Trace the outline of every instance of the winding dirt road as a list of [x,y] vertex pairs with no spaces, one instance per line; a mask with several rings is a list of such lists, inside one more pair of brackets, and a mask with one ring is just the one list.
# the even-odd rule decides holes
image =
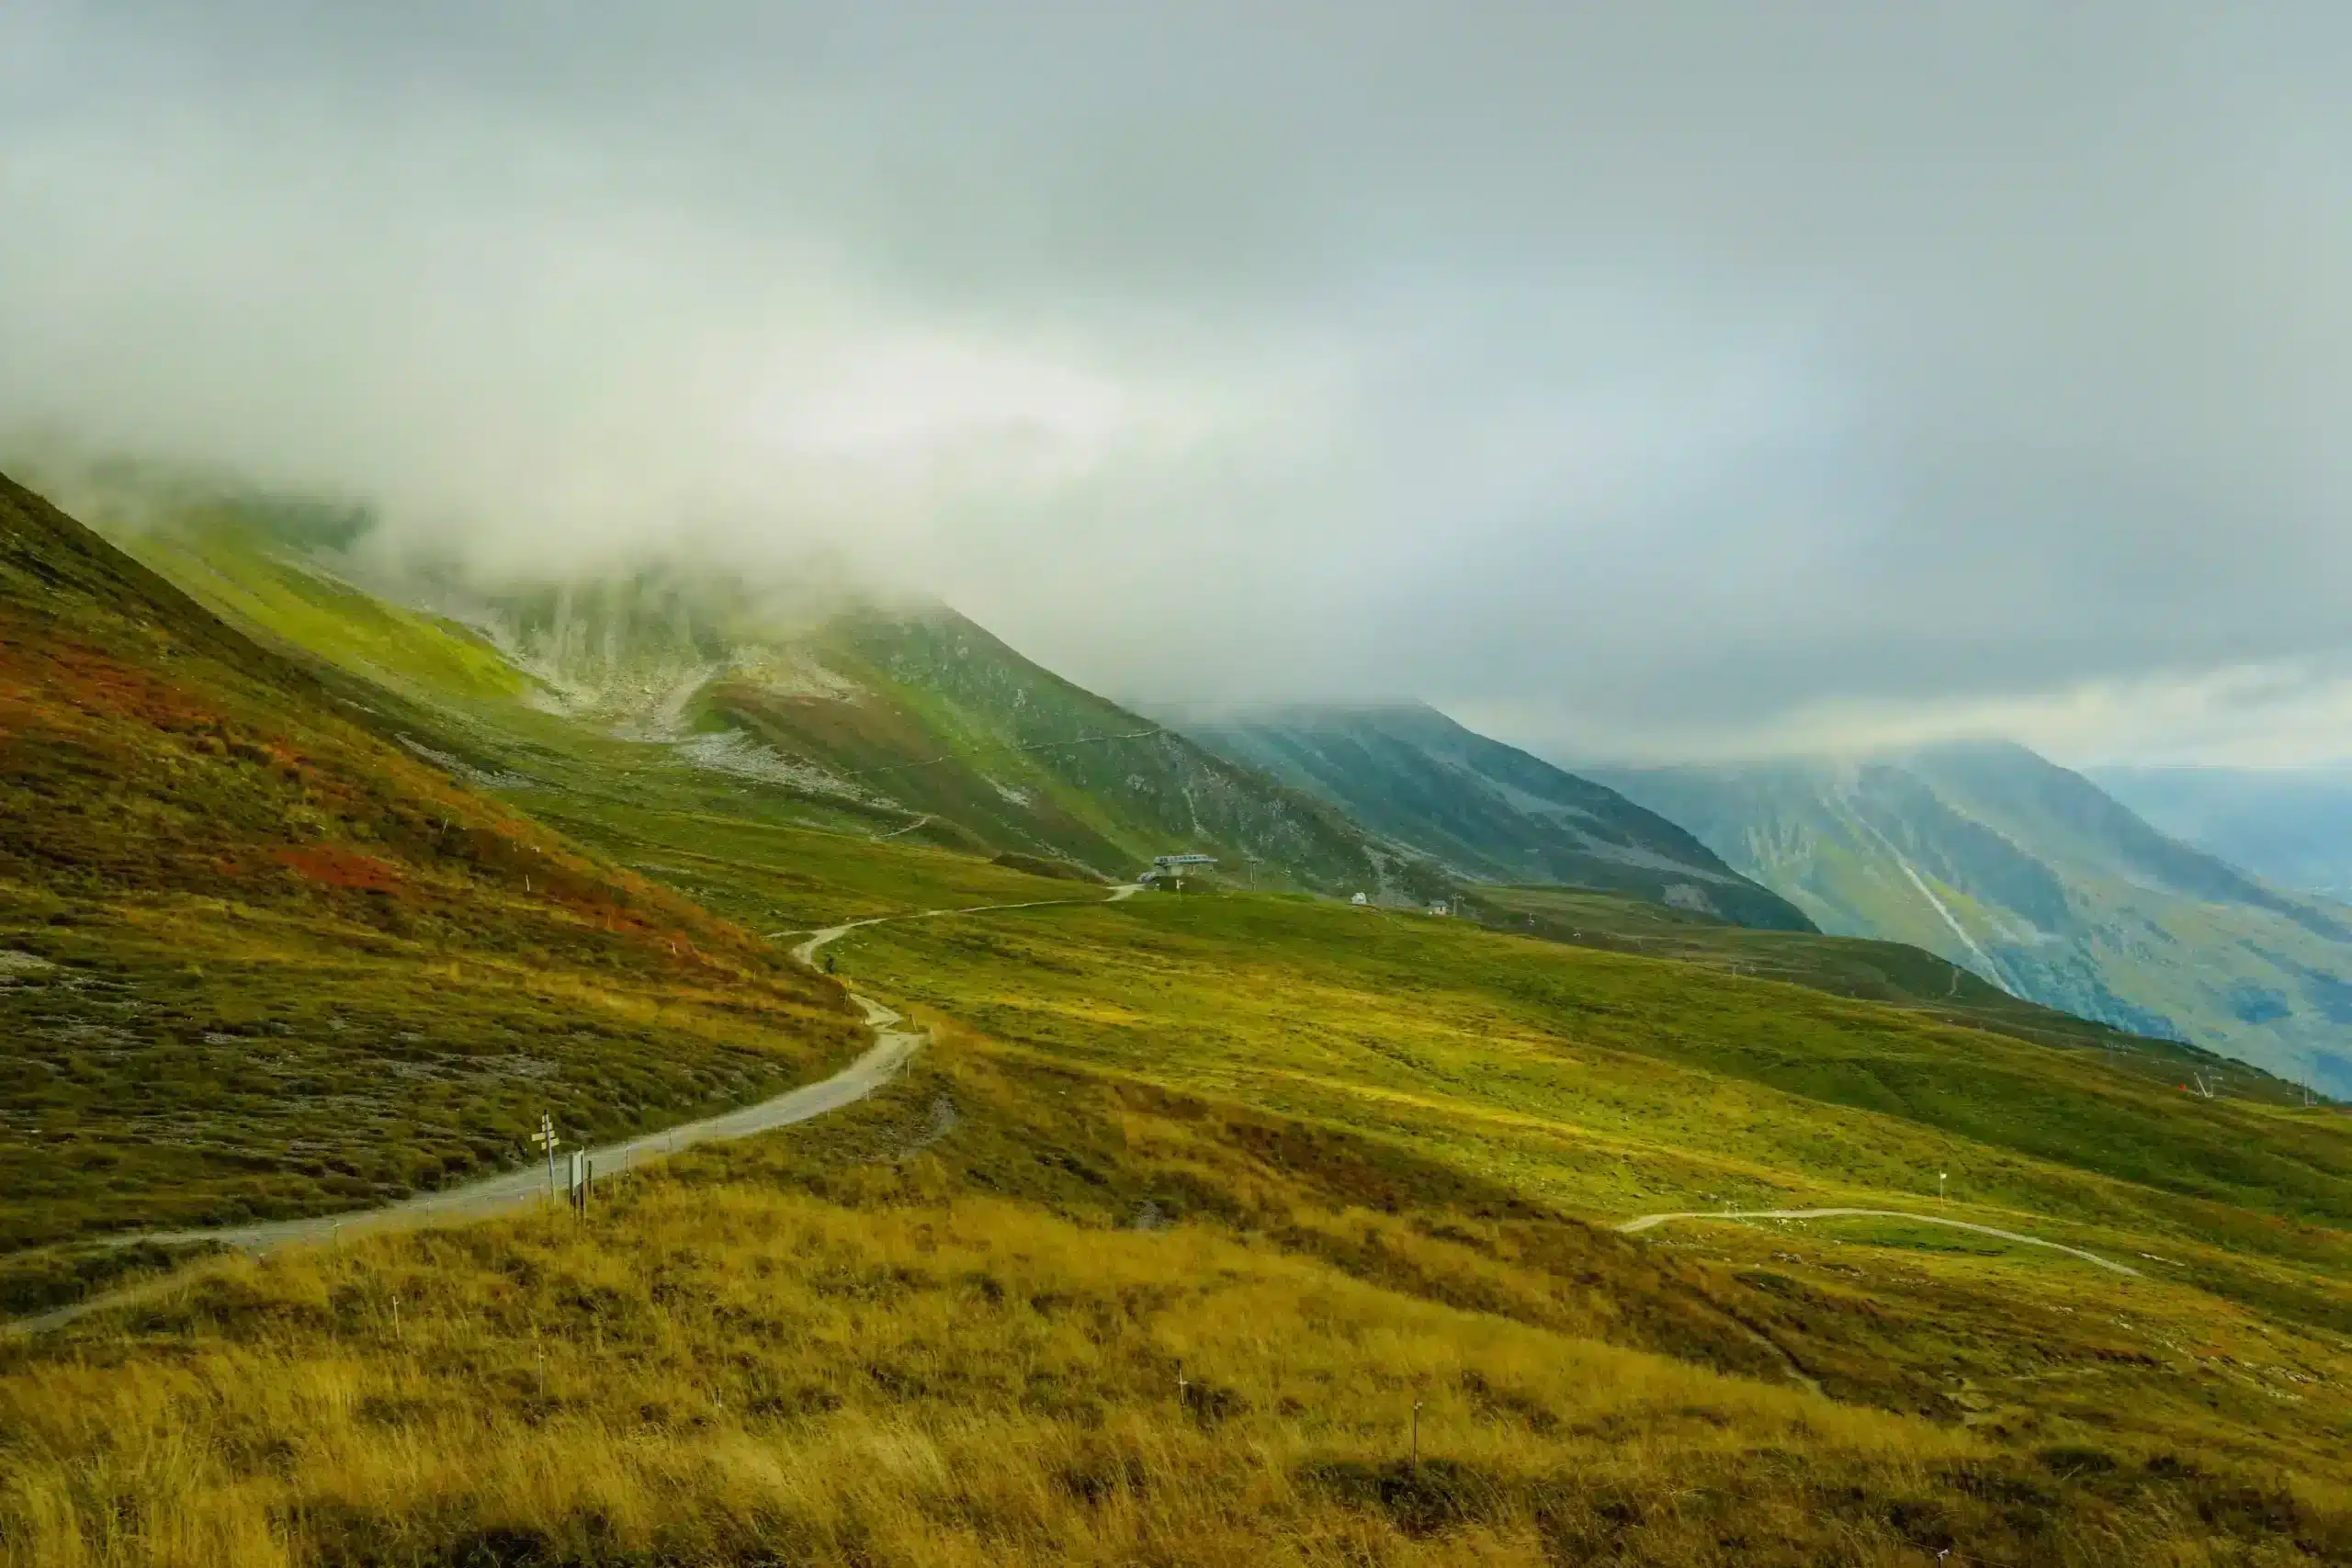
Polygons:
[[1638,1234],[1672,1220],[1808,1219],[1850,1217],[1894,1218],[1949,1227],[2062,1252],[2122,1276],[2141,1277],[2138,1269],[2076,1247],[1988,1225],[1934,1215],[1877,1209],[1835,1207],[1831,1208],[1667,1213],[1642,1216],[1614,1227],[1623,1234]]
[[[585,1150],[600,1172],[607,1175],[697,1144],[738,1139],[813,1119],[860,1100],[889,1082],[925,1043],[925,1036],[889,1007],[851,989],[875,1043],[848,1066],[824,1079],[729,1111]],[[103,1238],[105,1246],[216,1244],[258,1255],[288,1245],[332,1241],[341,1233],[479,1217],[534,1202],[550,1191],[548,1170],[535,1163],[483,1179],[365,1210],[243,1225],[126,1233]],[[796,961],[813,968],[819,950],[859,929],[889,921],[1098,902],[1088,898],[1063,898],[930,910],[861,919],[818,931],[789,951]],[[62,1325],[89,1313],[149,1296],[173,1282],[169,1276],[124,1290],[102,1294],[37,1315],[11,1320],[0,1328],[30,1333]],[[1102,901],[1119,902],[1139,891],[1139,885],[1120,885]]]

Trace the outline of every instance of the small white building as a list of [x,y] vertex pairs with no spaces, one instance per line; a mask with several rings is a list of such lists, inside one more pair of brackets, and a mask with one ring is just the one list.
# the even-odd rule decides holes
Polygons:
[[1368,896],[1364,892],[1359,891],[1352,895],[1351,901],[1351,905],[1360,907],[1368,905],[1369,901]]

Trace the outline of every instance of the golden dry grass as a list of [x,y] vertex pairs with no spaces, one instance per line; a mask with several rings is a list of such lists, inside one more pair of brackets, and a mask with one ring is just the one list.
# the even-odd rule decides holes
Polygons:
[[[1965,1435],[1381,1292],[1321,1267],[1184,1225],[1157,1234],[1092,1230],[999,1201],[860,1213],[790,1194],[653,1183],[614,1219],[580,1230],[544,1219],[214,1267],[132,1330],[150,1356],[107,1339],[19,1364],[0,1388],[9,1461],[0,1509],[6,1562],[28,1564],[288,1562],[344,1555],[440,1561],[469,1549],[592,1560],[641,1551],[686,1561],[775,1552],[822,1562],[1237,1561],[1542,1561],[1544,1520],[1527,1500],[1557,1478],[1591,1503],[1630,1498],[1630,1533],[1703,1562],[1724,1522],[1701,1495],[1773,1449],[1917,1489],[1988,1454]],[[1401,1474],[1417,1399],[1428,1472],[1465,1492],[1461,1527],[1431,1540],[1318,1473]],[[1798,1531],[1815,1481],[1791,1472],[1742,1482],[1743,1536]],[[1851,1523],[1851,1562],[1916,1561],[1884,1523]]]
[[[1612,1238],[1582,1269],[1603,1288],[1578,1292],[1521,1242],[1486,1249],[1415,1228],[1408,1216],[1326,1204],[1275,1166],[1233,1185],[1235,1213],[1139,1230],[1036,1190],[1002,1159],[1068,1112],[1064,1082],[967,1064],[915,1080],[822,1138],[760,1140],[630,1177],[585,1227],[548,1214],[200,1267],[170,1294],[0,1358],[0,1562],[17,1568],[230,1563],[977,1562],[1918,1564],[1941,1549],[2004,1563],[2283,1562],[2352,1550],[2352,1497],[2323,1473],[2264,1474],[2204,1455],[2007,1441],[1996,1432],[1838,1403],[1782,1382],[1728,1375],[1623,1344],[1631,1283]],[[1206,1192],[1220,1143],[1185,1107],[1083,1104],[1166,1191]],[[965,1120],[931,1151],[879,1159],[944,1084]],[[1485,1311],[1429,1298],[1416,1274],[1487,1297]],[[1097,1168],[1074,1191],[1116,1189],[1125,1177]],[[1383,1257],[1317,1256],[1348,1236]]]

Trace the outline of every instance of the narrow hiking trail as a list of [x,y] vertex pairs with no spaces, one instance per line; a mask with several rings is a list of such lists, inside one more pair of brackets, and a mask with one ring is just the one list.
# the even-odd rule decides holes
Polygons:
[[[926,1042],[926,1035],[888,1006],[845,987],[875,1036],[873,1044],[837,1074],[751,1105],[582,1151],[603,1174],[616,1174],[633,1165],[703,1143],[732,1140],[811,1120],[862,1100],[892,1080]],[[103,1246],[216,1244],[257,1255],[288,1245],[333,1241],[345,1229],[355,1231],[475,1218],[529,1204],[552,1191],[548,1169],[535,1163],[479,1180],[368,1209],[251,1224],[123,1233],[96,1239]],[[816,931],[789,951],[796,962],[814,968],[819,950],[856,930],[890,921],[1123,900],[1141,890],[1138,884],[1114,886],[1104,899],[1063,898],[937,909],[863,919]],[[29,1333],[63,1325],[89,1313],[150,1297],[175,1283],[167,1276],[0,1325],[0,1329]]]
[[[845,987],[875,1037],[872,1045],[836,1074],[751,1105],[582,1151],[606,1175],[703,1143],[733,1140],[808,1121],[861,1100],[888,1083],[926,1043],[928,1036],[883,1002]],[[147,1231],[98,1238],[102,1246],[216,1244],[257,1255],[288,1245],[333,1241],[346,1228],[358,1231],[479,1218],[530,1204],[551,1191],[548,1171],[534,1164],[470,1183],[369,1209],[239,1226]],[[2140,1270],[2077,1247],[1973,1222],[1893,1210],[1838,1208],[1668,1212],[1640,1216],[1614,1226],[1630,1236],[1680,1220],[1889,1218],[1940,1225],[2066,1254],[2119,1275],[2139,1278]],[[1103,898],[1070,897],[956,907],[865,918],[810,931],[774,931],[769,937],[805,936],[788,951],[795,962],[814,968],[822,949],[864,928],[892,922],[1015,910],[1125,901],[1141,891],[1139,883],[1112,886]],[[33,1333],[63,1325],[93,1312],[153,1297],[177,1285],[177,1276],[167,1274],[122,1290],[104,1293],[46,1313],[0,1323],[0,1332]],[[1803,1370],[1791,1362],[1792,1375],[1818,1391]]]
[[1809,1219],[1851,1217],[1892,1218],[1943,1226],[2062,1252],[2122,1276],[2140,1278],[2140,1270],[2080,1248],[2020,1233],[1975,1223],[1928,1214],[1869,1208],[1833,1207],[1829,1208],[1746,1211],[1679,1212],[1649,1214],[1616,1225],[1621,1234],[1636,1235],[1670,1221],[1690,1220]]

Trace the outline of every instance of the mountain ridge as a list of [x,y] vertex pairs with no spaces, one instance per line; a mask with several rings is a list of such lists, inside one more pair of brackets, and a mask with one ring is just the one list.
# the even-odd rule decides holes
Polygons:
[[2104,766],[2086,770],[2086,775],[2164,832],[2254,873],[2271,884],[2343,903],[2352,903],[2352,766],[2278,768]]
[[1483,883],[1550,885],[1620,892],[1747,925],[1795,931],[1812,931],[1812,921],[1793,905],[1738,873],[1682,827],[1613,790],[1468,728],[1424,703],[1394,702],[1371,705],[1292,705],[1171,719],[1212,749],[1332,802],[1376,831],[1433,857],[1459,875]]
[[2324,900],[2285,893],[2214,856],[2160,833],[2085,778],[2013,743],[1968,742],[1843,759],[1790,759],[1748,764],[1595,770],[1631,796],[1681,820],[1727,861],[1789,897],[1831,932],[1911,942],[1978,972],[2023,998],[2139,1032],[2190,1040],[2340,1094],[2352,1088],[2352,1060],[2341,1031],[2352,1019],[2352,917]]
[[797,801],[803,820],[867,836],[901,836],[976,853],[1045,856],[1113,877],[1134,876],[1160,853],[1207,852],[1242,882],[1410,905],[1443,896],[1451,881],[1424,857],[1365,830],[1314,795],[1286,787],[1042,668],[943,603],[883,603],[845,594],[758,592],[719,573],[659,564],[605,578],[477,581],[348,554],[354,536],[304,539],[232,497],[199,508],[145,513],[120,542],[224,615],[349,672],[408,694],[484,743],[480,775],[545,779],[593,750],[602,777],[676,765],[708,775],[714,788],[759,787]]

